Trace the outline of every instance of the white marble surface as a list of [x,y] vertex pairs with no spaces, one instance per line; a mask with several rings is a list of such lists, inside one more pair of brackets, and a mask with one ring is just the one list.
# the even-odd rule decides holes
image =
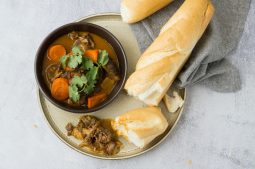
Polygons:
[[[98,1],[87,0],[0,0],[0,80],[1,84],[0,91],[0,126],[1,130],[0,145],[0,169],[25,169],[29,168],[42,169],[59,169],[82,168],[109,169],[126,168],[133,169],[168,168],[183,169],[187,168],[196,169],[200,168],[215,169],[255,169],[255,111],[254,107],[255,95],[254,87],[255,81],[255,19],[255,0],[252,0],[251,8],[245,27],[245,32],[237,50],[230,58],[239,69],[242,77],[242,90],[236,93],[228,94],[217,93],[198,85],[188,88],[188,97],[183,115],[174,132],[157,148],[139,157],[118,161],[112,161],[100,160],[85,156],[74,151],[61,142],[51,131],[47,125],[38,106],[36,92],[36,85],[34,77],[33,64],[35,53],[42,40],[50,31],[59,26],[77,19],[85,15],[119,10],[119,0],[102,0]],[[97,6],[96,10],[91,6]]]

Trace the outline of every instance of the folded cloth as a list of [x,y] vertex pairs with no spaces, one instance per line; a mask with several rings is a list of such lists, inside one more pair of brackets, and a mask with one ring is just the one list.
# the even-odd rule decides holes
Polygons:
[[[178,84],[180,87],[184,87],[195,84],[199,82],[216,91],[221,92],[234,92],[241,89],[241,81],[238,69],[226,60],[226,57],[234,53],[242,34],[246,19],[250,6],[250,0],[215,0],[213,3],[215,7],[215,14],[205,33],[197,44],[186,64],[178,76]],[[163,9],[149,17],[135,24],[130,25],[137,38],[138,43],[142,52],[149,46],[158,35],[161,28],[169,19],[180,6],[183,2],[183,0],[175,0],[175,1]]]

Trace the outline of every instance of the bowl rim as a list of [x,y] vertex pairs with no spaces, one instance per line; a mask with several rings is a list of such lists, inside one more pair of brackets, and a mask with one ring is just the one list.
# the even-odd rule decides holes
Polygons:
[[[127,78],[127,74],[128,66],[127,57],[123,47],[119,41],[111,32],[104,28],[98,25],[92,23],[84,22],[83,23],[77,22],[73,22],[61,26],[55,29],[48,34],[43,40],[40,44],[37,50],[34,61],[34,73],[37,85],[39,89],[43,94],[46,98],[48,100],[57,107],[68,112],[73,113],[91,113],[99,110],[105,107],[111,103],[119,94],[124,87]],[[40,76],[37,71],[37,61],[40,56],[40,52],[47,41],[55,34],[63,29],[68,29],[66,28],[74,26],[78,26],[80,25],[84,25],[94,27],[107,34],[108,34],[111,39],[117,44],[116,47],[119,48],[122,54],[123,59],[124,63],[122,68],[124,74],[122,75],[123,77],[121,81],[119,82],[120,84],[116,91],[112,97],[109,97],[101,104],[100,105],[90,109],[77,109],[63,105],[61,105],[55,100],[48,95],[45,88],[42,87],[39,80]],[[107,41],[111,46],[112,44]]]

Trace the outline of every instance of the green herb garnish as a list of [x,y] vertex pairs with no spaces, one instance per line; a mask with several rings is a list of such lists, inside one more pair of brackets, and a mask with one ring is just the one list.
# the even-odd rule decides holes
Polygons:
[[74,46],[72,49],[72,55],[70,55],[68,65],[70,68],[76,68],[78,65],[82,63],[82,60],[84,52],[77,46]]
[[88,58],[84,57],[82,59],[82,69],[83,67],[86,71],[87,70],[91,69],[94,65],[92,60]]
[[91,94],[91,92],[92,94],[95,88],[95,84],[91,83],[87,85],[83,90],[87,95]]
[[105,50],[101,50],[99,54],[98,63],[99,65],[104,66],[108,63],[109,59],[109,55],[107,51]]
[[69,97],[72,101],[76,102],[79,101],[80,97],[80,94],[83,92],[88,95],[92,93],[94,91],[97,77],[98,71],[98,67],[94,66],[86,73],[86,77],[85,75],[80,76],[82,77],[76,76],[75,75],[71,81],[69,88]]
[[76,76],[75,75],[71,81],[69,88],[69,97],[72,101],[76,102],[79,101],[80,97],[80,93],[82,92],[83,88],[83,87],[87,85],[87,77],[86,79],[85,75],[80,76],[82,77]]
[[91,94],[94,90],[95,88],[95,84],[96,84],[99,71],[99,68],[96,66],[92,67],[86,74],[86,77],[88,81],[87,85],[85,86],[83,90],[87,95]]
[[71,81],[70,83],[69,90],[69,98],[74,102],[78,102],[80,99],[82,93],[89,95],[94,92],[96,83],[97,83],[97,79],[102,75],[102,66],[104,66],[108,63],[109,59],[109,55],[107,51],[105,50],[101,50],[99,54],[98,61],[97,63],[93,63],[93,61],[87,57],[83,57],[84,51],[81,50],[78,46],[74,46],[72,49],[72,54],[66,55],[62,57],[61,56],[60,62],[62,67],[65,68],[67,66],[74,69],[78,67],[85,70],[87,72],[86,73],[80,76],[74,76]]
[[85,52],[78,47],[79,46],[74,46],[72,49],[73,56],[74,55],[83,55],[84,53]]
[[80,55],[76,55],[78,56],[70,56],[69,59],[68,66],[71,68],[76,68],[78,65],[82,63],[82,56]]
[[78,87],[76,85],[73,85],[69,86],[69,98],[74,102],[78,102],[80,98],[80,93],[78,91]]
[[82,77],[76,76],[75,75],[71,81],[71,85],[74,85],[80,87],[78,88],[82,88],[86,83],[87,85],[87,79],[84,75],[80,76]]
[[66,66],[66,63],[68,59],[68,55],[65,55],[61,57],[60,60],[61,65],[65,70]]
[[86,74],[87,81],[88,80],[91,84],[91,82],[96,80],[99,68],[97,66],[93,66]]

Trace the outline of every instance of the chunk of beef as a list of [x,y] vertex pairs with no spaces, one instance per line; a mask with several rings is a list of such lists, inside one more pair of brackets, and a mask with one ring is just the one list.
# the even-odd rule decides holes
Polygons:
[[120,79],[119,74],[118,68],[117,67],[111,59],[109,57],[109,59],[108,63],[104,66],[103,67],[104,69],[112,80],[117,81]]
[[82,34],[84,35],[80,36],[75,40],[74,45],[74,46],[78,46],[79,47],[84,51],[89,50],[87,49],[92,49],[96,46],[95,45],[94,41],[91,35],[87,34]]
[[84,124],[86,128],[92,128],[96,127],[100,125],[100,122],[96,117],[92,116],[82,116],[80,119]]
[[82,95],[79,100],[78,102],[74,102],[69,98],[67,101],[67,103],[71,106],[75,107],[83,105],[86,103],[86,97],[83,95]]
[[120,142],[115,140],[111,131],[106,128],[104,128],[101,124],[99,119],[93,116],[87,115],[81,117],[79,122],[77,126],[73,127],[70,123],[66,126],[67,131],[72,133],[71,134],[71,135],[80,140],[83,142],[79,145],[82,147],[86,146],[91,148],[93,151],[97,151],[105,153],[107,155],[113,155],[119,152],[120,150]]
[[120,150],[120,144],[118,142],[114,142],[112,141],[108,143],[105,147],[104,152],[108,155],[113,155],[119,152]]
[[70,136],[74,127],[73,126],[71,123],[69,123],[66,125],[67,135]]
[[79,36],[77,32],[74,31],[70,33],[69,32],[68,36],[71,40],[75,40],[78,39]]
[[105,144],[109,142],[113,139],[112,135],[110,131],[100,126],[101,127],[99,127],[95,130],[95,134],[94,134],[97,139],[98,142]]

